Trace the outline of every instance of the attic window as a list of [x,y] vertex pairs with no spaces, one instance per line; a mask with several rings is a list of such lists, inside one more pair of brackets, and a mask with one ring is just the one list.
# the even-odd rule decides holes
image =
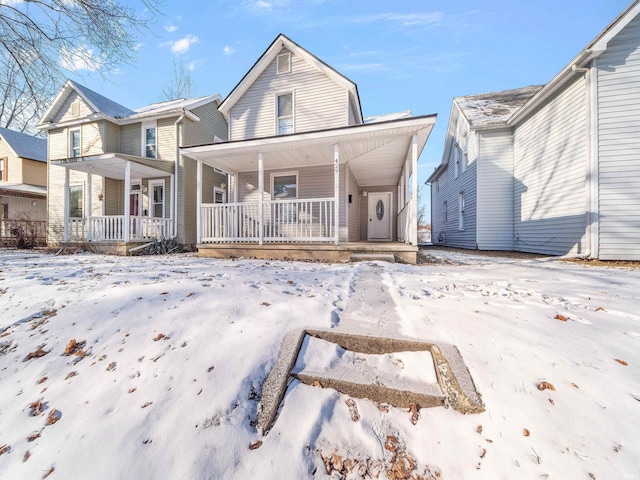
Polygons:
[[277,56],[277,74],[291,73],[291,53],[284,53],[286,54],[281,54]]
[[71,105],[71,115],[74,116],[78,116],[79,114],[79,101],[75,100],[77,101],[72,102]]

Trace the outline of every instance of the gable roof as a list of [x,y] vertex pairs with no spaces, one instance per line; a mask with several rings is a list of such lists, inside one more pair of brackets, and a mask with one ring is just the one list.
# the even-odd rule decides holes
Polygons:
[[549,82],[541,89],[521,108],[512,114],[508,121],[509,126],[516,124],[568,82],[575,76],[582,73],[579,69],[585,67],[595,58],[596,58],[606,51],[609,42],[619,34],[621,30],[625,27],[640,14],[640,0],[634,0],[628,7],[601,32],[564,68]]
[[[156,103],[133,110],[118,103],[90,89],[71,80],[67,80],[61,90],[45,113],[39,123],[38,128],[43,129],[51,128],[50,123],[71,92],[75,91],[87,104],[91,110],[93,119],[103,118],[118,124],[131,123],[145,119],[171,114],[179,115],[185,110],[189,110],[213,101],[219,104],[221,100],[220,95],[212,95],[191,99],[180,99]],[[197,116],[190,113],[186,115],[194,120],[198,120]]]
[[544,86],[536,85],[490,93],[457,97],[454,100],[463,115],[467,120],[472,129],[493,128],[507,126],[506,122],[511,115],[522,106],[536,93]]
[[354,82],[293,41],[283,34],[279,34],[276,38],[254,64],[239,82],[232,90],[220,105],[219,110],[227,117],[232,107],[242,96],[276,57],[283,48],[302,58],[307,62],[347,89],[356,103],[356,110],[361,122],[363,118],[357,86]]
[[0,128],[0,135],[8,144],[18,157],[30,159],[46,163],[47,159],[47,140],[4,128]]
[[367,124],[368,123],[375,123],[398,119],[409,118],[413,116],[411,110],[404,110],[406,111],[394,112],[386,114],[381,114],[372,116],[368,116],[363,119],[363,123]]

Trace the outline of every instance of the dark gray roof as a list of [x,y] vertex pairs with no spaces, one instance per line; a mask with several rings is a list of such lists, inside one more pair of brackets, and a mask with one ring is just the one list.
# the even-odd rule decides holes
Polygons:
[[508,118],[517,110],[521,107],[536,93],[544,86],[537,85],[485,94],[456,97],[454,100],[469,123],[472,128],[480,128],[495,127],[505,125]]
[[77,90],[81,92],[83,96],[97,108],[99,112],[103,113],[114,118],[122,118],[130,116],[136,113],[132,110],[117,103],[97,93],[90,89],[71,80],[69,81]]
[[43,162],[47,162],[47,141],[43,139],[4,128],[0,128],[0,134],[11,147],[13,149],[17,156]]

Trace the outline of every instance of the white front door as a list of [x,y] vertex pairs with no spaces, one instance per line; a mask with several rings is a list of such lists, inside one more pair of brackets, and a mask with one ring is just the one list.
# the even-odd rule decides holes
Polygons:
[[368,195],[369,200],[368,207],[368,240],[391,240],[391,217],[391,192],[377,193],[370,193]]

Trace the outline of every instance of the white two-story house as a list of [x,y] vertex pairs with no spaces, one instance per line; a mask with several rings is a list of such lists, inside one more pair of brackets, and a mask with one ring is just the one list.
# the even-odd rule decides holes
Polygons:
[[[205,256],[249,255],[261,258],[286,257],[348,260],[354,252],[388,252],[405,261],[415,262],[417,249],[417,161],[435,122],[435,115],[380,117],[368,123],[363,119],[357,85],[284,35],[279,35],[218,107],[228,126],[228,140],[181,148],[181,154],[197,162],[197,240],[199,254]],[[227,203],[221,205],[208,201],[203,170],[208,166],[229,174],[229,195]]]

